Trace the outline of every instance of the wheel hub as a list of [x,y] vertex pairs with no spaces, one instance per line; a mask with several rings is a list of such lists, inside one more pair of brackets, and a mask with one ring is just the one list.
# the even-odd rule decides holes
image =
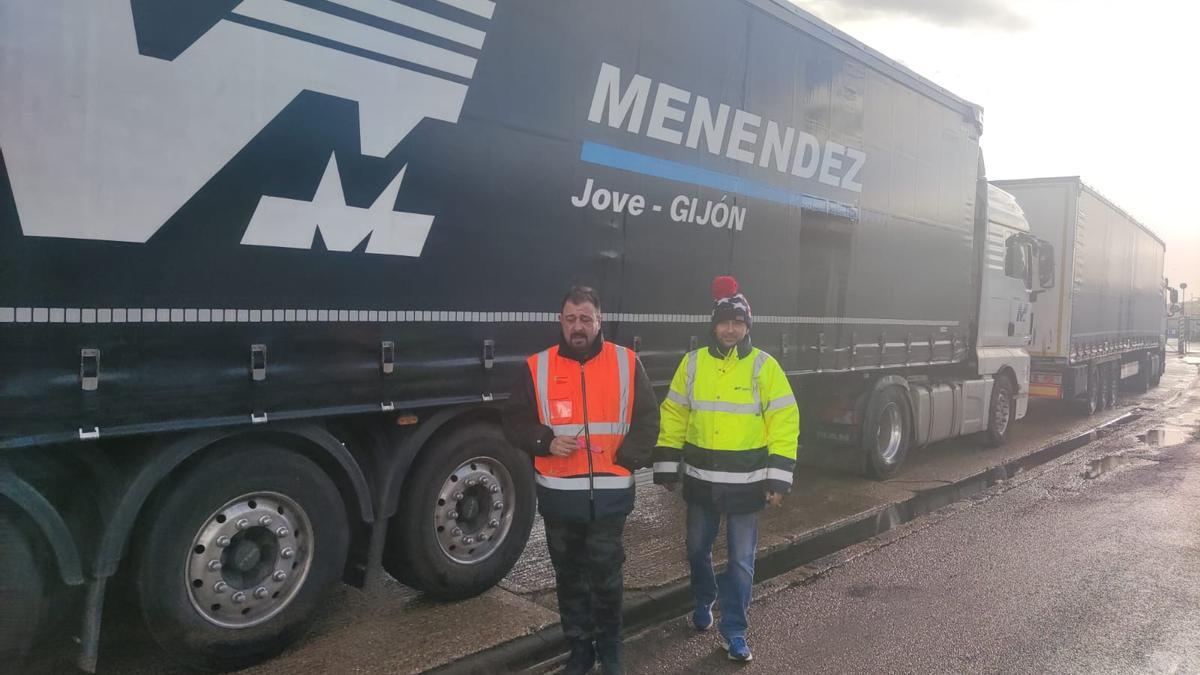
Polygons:
[[439,491],[434,514],[434,526],[439,546],[446,556],[460,564],[472,564],[480,562],[494,553],[507,534],[512,525],[515,489],[510,473],[498,460],[490,457],[476,457],[463,463],[448,476]]
[[262,558],[262,553],[258,546],[251,542],[247,541],[241,541],[236,547],[229,556],[234,567],[240,571],[247,571],[255,567]]
[[253,527],[234,536],[221,558],[223,578],[236,589],[247,589],[266,579],[274,570],[281,548],[275,535],[264,527]]
[[479,503],[479,499],[474,496],[463,500],[460,512],[460,521],[465,521],[474,525],[473,521],[477,518],[481,510]]
[[194,538],[185,564],[186,582],[193,608],[207,621],[221,627],[237,629],[253,626],[272,618],[292,601],[303,584],[312,561],[313,547],[310,522],[304,512],[291,498],[275,493],[253,493],[231,500],[208,517]]
[[889,402],[880,413],[876,442],[879,455],[882,460],[888,464],[894,463],[901,447],[903,432],[900,411],[895,402]]

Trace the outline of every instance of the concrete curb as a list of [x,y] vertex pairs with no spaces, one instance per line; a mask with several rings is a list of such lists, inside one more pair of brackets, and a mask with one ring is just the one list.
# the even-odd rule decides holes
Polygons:
[[[977,472],[952,483],[917,491],[912,497],[868,510],[801,533],[791,539],[759,552],[756,562],[755,584],[759,584],[881,534],[954,503],[969,499],[1012,477],[1063,456],[1090,443],[1112,429],[1139,419],[1143,415],[1135,409],[1078,435],[1054,442],[1034,452]],[[457,675],[514,672],[549,662],[567,651],[567,643],[557,622],[535,632],[483,650],[427,671],[432,675]],[[692,607],[692,597],[687,577],[655,588],[626,590],[623,618],[625,635],[688,613]]]

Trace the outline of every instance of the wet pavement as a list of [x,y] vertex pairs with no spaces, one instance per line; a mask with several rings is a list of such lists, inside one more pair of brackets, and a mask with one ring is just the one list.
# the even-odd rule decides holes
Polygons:
[[1059,673],[1200,672],[1200,481],[1200,388],[1192,387],[1183,397],[1169,397],[1125,426],[1111,429],[1095,442],[999,484],[972,499],[954,504],[874,538],[758,585],[750,616],[754,662],[745,666],[729,663],[714,634],[696,634],[681,617],[650,629],[627,641],[628,672],[824,672],[967,673],[1050,672]]
[[[1197,371],[1173,356],[1161,386],[1142,396],[1126,395],[1118,406],[1088,419],[1059,403],[1034,401],[1028,417],[1013,426],[1009,442],[1003,448],[985,448],[975,439],[956,439],[912,452],[898,477],[881,483],[860,478],[842,454],[820,449],[803,449],[793,492],[782,508],[765,511],[760,522],[759,549],[780,553],[760,566],[760,577],[782,574],[807,560],[868,537],[959,498],[956,494],[916,511],[897,508],[965,479],[1009,465],[1012,474],[1021,471],[1020,460],[1060,442],[1068,442],[1107,420],[1145,417],[1177,401]],[[499,586],[474,599],[455,603],[434,602],[386,577],[382,584],[366,591],[341,587],[308,637],[276,659],[243,672],[264,675],[301,672],[419,673],[557,624],[552,575],[540,520],[518,565]],[[626,579],[631,598],[647,598],[685,579],[682,502],[678,496],[650,483],[648,475],[639,476],[637,508],[630,518],[626,533],[627,554]],[[100,673],[181,673],[135,630],[123,628],[124,616],[106,623],[100,663]],[[794,542],[812,540],[839,524],[861,521],[870,525],[851,540],[832,539],[805,560],[796,558]],[[1145,429],[1145,447],[1162,447],[1190,427],[1182,421],[1176,425]],[[1097,476],[1113,471],[1114,466],[1096,468]],[[45,672],[59,671],[62,665],[49,664]],[[714,550],[723,551],[723,541]]]
[[[1140,397],[1125,394],[1118,406],[1089,418],[1081,416],[1061,402],[1032,401],[1029,416],[1013,425],[1008,443],[1000,448],[986,448],[976,439],[963,437],[911,452],[901,473],[893,479],[881,482],[862,479],[848,463],[848,453],[821,449],[803,449],[792,492],[782,508],[765,511],[760,521],[759,548],[771,549],[819,527],[907,500],[923,491],[958,482],[964,478],[1013,461],[1061,441],[1071,439],[1100,424],[1132,413],[1141,414],[1178,395],[1196,371],[1174,361],[1171,372],[1164,376],[1161,386]],[[629,589],[655,588],[687,575],[682,534],[684,511],[681,497],[651,484],[639,485],[637,508],[630,518],[626,533],[629,560],[626,564],[626,584]],[[501,585],[510,591],[543,600],[553,609],[553,579],[540,521],[517,567]],[[723,549],[724,543],[719,541],[713,552]]]

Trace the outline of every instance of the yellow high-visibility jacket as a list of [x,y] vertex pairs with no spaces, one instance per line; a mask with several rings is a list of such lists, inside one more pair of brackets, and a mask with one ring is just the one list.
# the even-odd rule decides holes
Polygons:
[[748,341],[723,354],[713,346],[688,353],[678,367],[660,411],[660,431],[654,455],[654,482],[671,483],[684,476],[684,499],[726,513],[749,513],[763,508],[766,492],[790,493],[799,435],[800,413],[791,387],[779,363],[767,353],[750,346]]

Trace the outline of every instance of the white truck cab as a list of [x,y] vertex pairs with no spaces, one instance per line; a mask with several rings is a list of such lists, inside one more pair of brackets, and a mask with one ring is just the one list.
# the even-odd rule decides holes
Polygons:
[[1033,333],[1033,316],[1038,295],[1055,285],[1054,249],[1051,244],[1032,235],[1023,211],[1012,196],[1001,189],[987,185],[986,222],[979,225],[978,235],[984,239],[978,267],[980,292],[974,368],[959,371],[948,377],[909,376],[907,389],[912,401],[914,428],[913,442],[918,447],[957,436],[982,433],[989,445],[1001,445],[1007,438],[1011,422],[1026,416],[1030,391],[1031,359],[1029,348]]
[[992,377],[1009,376],[1014,386],[1015,420],[1024,417],[1027,410],[1029,390],[1030,358],[1028,347],[1032,339],[1036,295],[1054,285],[1052,246],[1033,236],[1022,209],[1010,194],[997,187],[988,185],[988,213],[984,259],[981,271],[980,321],[976,347],[979,375]]

